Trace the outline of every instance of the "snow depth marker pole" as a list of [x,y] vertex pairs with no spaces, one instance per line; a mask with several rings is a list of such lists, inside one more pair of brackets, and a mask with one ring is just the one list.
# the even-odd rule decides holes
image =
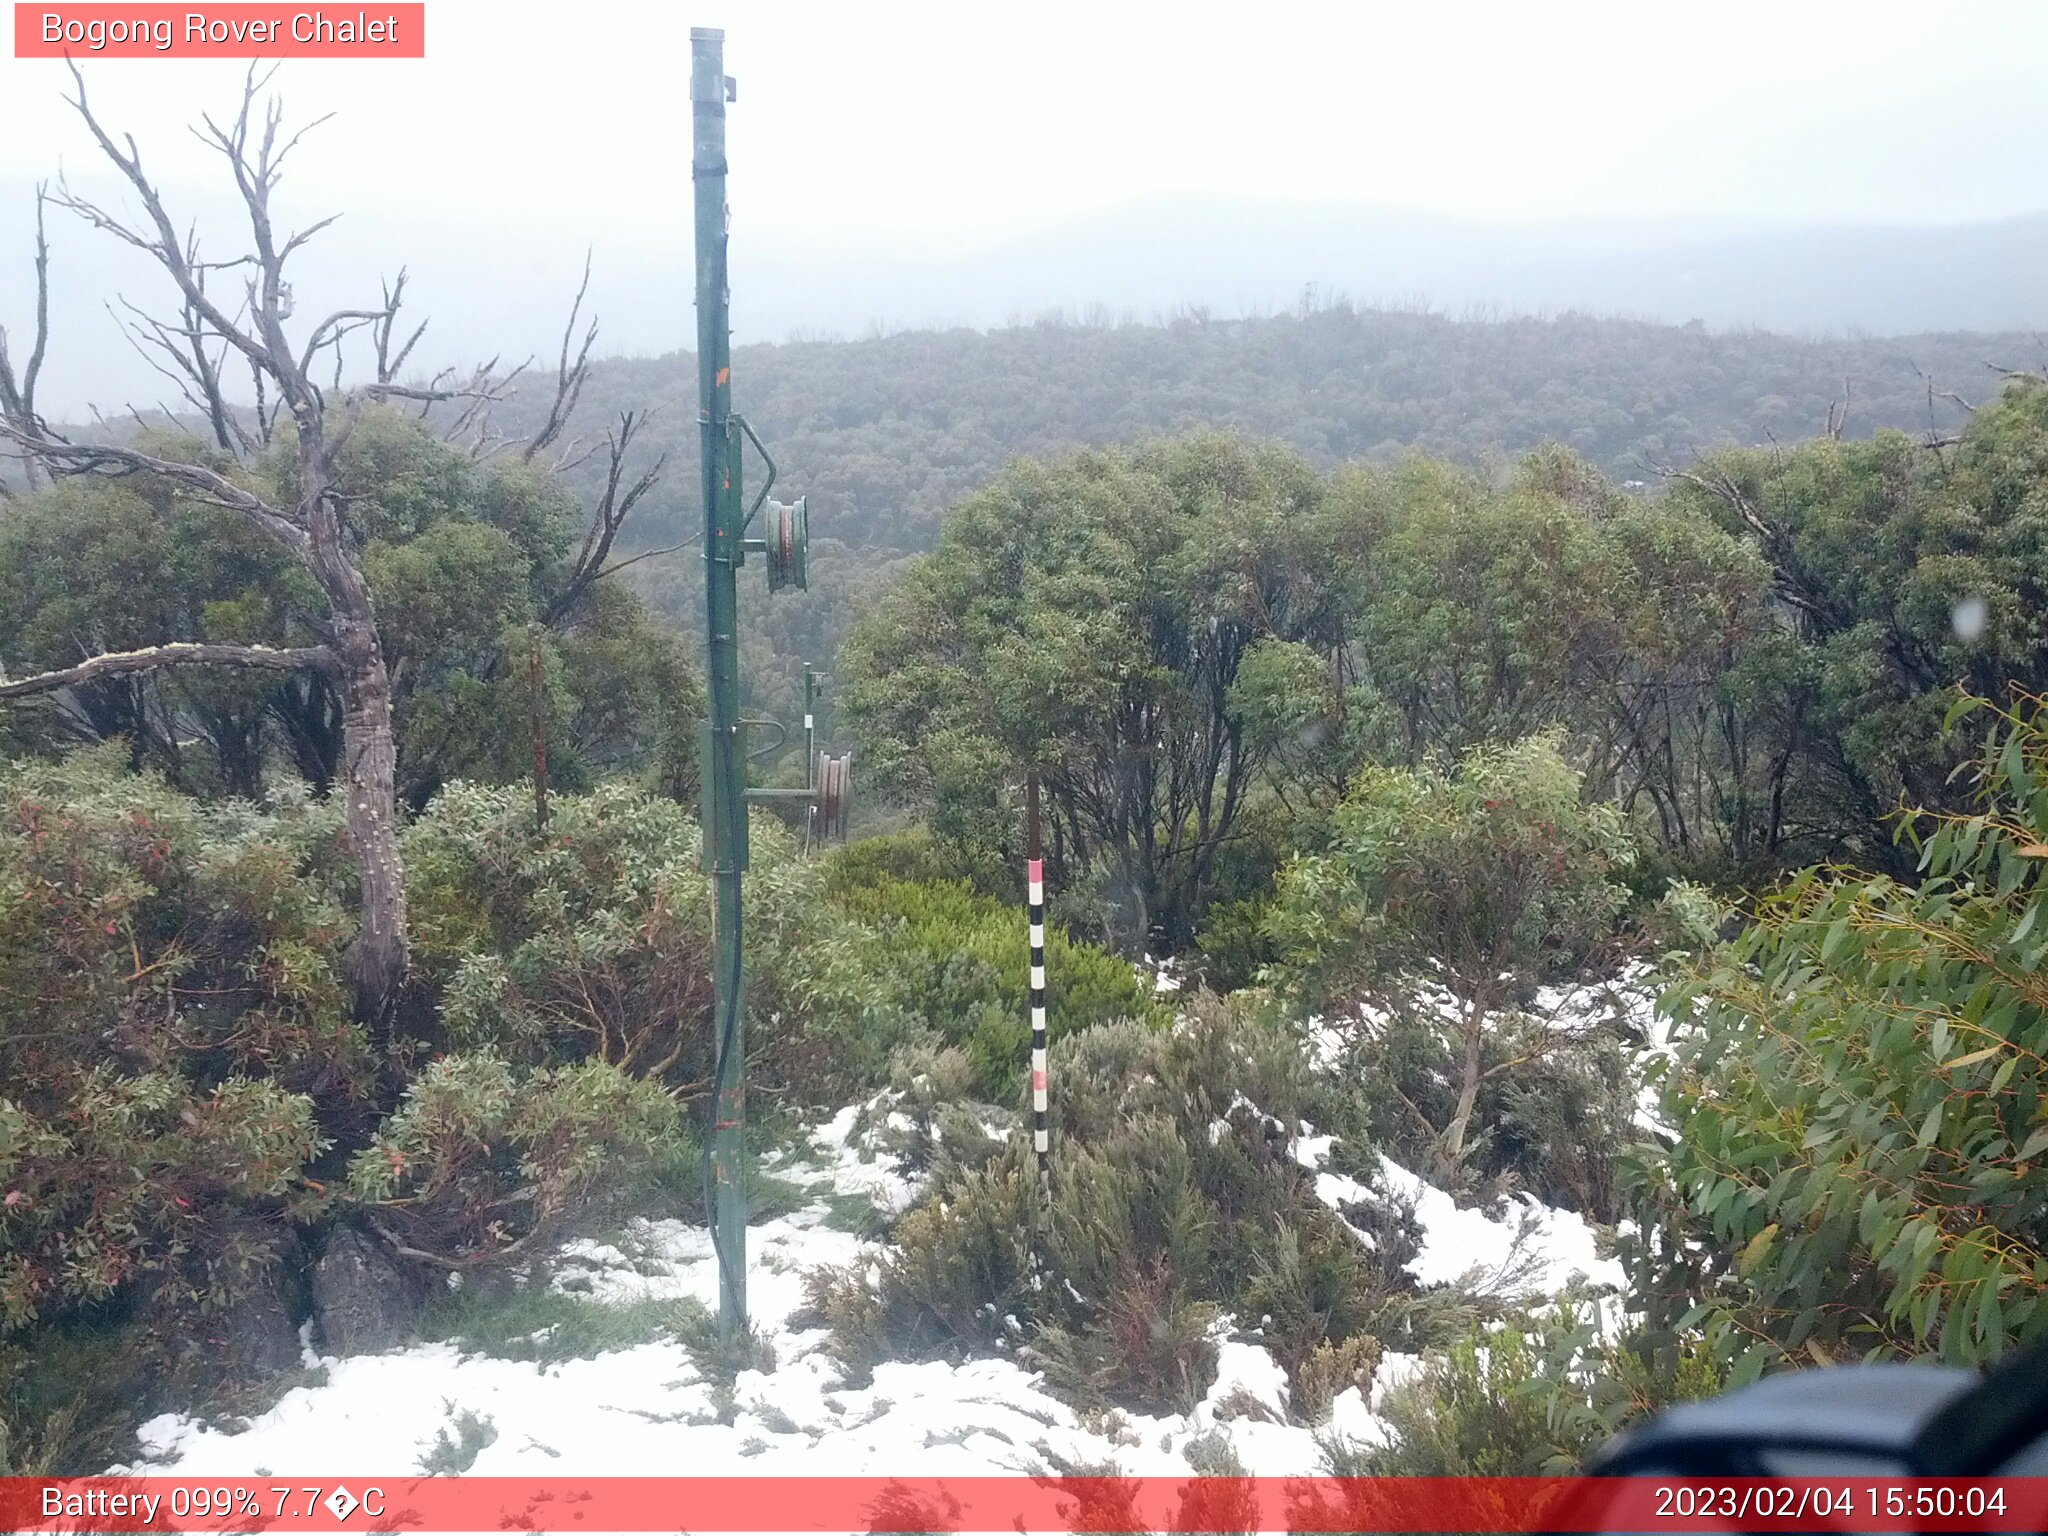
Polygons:
[[1044,1202],[1050,1203],[1048,1100],[1048,1043],[1045,998],[1044,892],[1039,803],[1039,781],[1035,769],[1028,774],[1026,790],[1027,846],[1027,889],[1030,967],[1029,982],[1033,1139]]

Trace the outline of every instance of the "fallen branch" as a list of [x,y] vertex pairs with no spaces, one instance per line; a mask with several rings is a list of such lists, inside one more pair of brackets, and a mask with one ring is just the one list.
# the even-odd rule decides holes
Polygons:
[[104,653],[74,666],[15,680],[0,679],[0,701],[51,692],[111,676],[191,665],[213,665],[286,671],[331,669],[335,657],[325,646],[275,648],[258,645],[177,642],[126,652]]

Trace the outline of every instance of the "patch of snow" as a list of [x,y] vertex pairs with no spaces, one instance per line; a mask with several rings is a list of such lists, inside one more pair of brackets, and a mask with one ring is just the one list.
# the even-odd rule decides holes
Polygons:
[[1300,1133],[1290,1142],[1290,1151],[1300,1165],[1311,1171],[1319,1170],[1327,1160],[1331,1150],[1338,1138],[1333,1135],[1314,1135],[1307,1123],[1303,1122]]
[[[489,1421],[496,1435],[465,1471],[478,1476],[644,1474],[650,1470],[716,1468],[754,1475],[953,1475],[1048,1471],[1055,1460],[1114,1465],[1132,1475],[1187,1476],[1189,1446],[1206,1435],[1221,1435],[1247,1470],[1260,1475],[1309,1475],[1325,1470],[1318,1429],[1248,1418],[1216,1419],[1222,1401],[1238,1392],[1284,1417],[1286,1374],[1263,1347],[1220,1333],[1218,1381],[1191,1414],[1126,1414],[1084,1425],[1035,1373],[1008,1359],[880,1364],[865,1387],[853,1388],[827,1349],[828,1331],[796,1326],[807,1275],[821,1266],[857,1263],[877,1246],[827,1226],[826,1193],[851,1191],[907,1198],[905,1180],[855,1147],[857,1110],[845,1110],[815,1133],[821,1164],[777,1170],[821,1195],[814,1205],[749,1229],[749,1309],[776,1362],[773,1371],[742,1370],[733,1381],[731,1423],[720,1422],[715,1394],[683,1346],[667,1339],[557,1363],[497,1359],[439,1342],[376,1355],[324,1359],[326,1383],[293,1388],[262,1416],[226,1425],[168,1413],[141,1426],[139,1460],[112,1472],[246,1478],[261,1468],[283,1475],[412,1474],[465,1412]],[[632,1222],[619,1243],[572,1240],[537,1270],[599,1305],[686,1298],[715,1305],[718,1273],[706,1230],[667,1219]]]
[[846,1150],[860,1116],[860,1106],[849,1104],[840,1109],[831,1120],[815,1129],[811,1135],[812,1142],[823,1150],[838,1152]]
[[1367,1250],[1377,1250],[1377,1241],[1373,1235],[1355,1226],[1344,1213],[1347,1206],[1368,1203],[1375,1198],[1375,1192],[1360,1182],[1347,1176],[1321,1170],[1338,1138],[1333,1135],[1313,1135],[1304,1121],[1301,1133],[1290,1140],[1290,1153],[1300,1165],[1315,1174],[1315,1192],[1318,1199],[1336,1213],[1352,1236]]
[[1154,995],[1174,993],[1183,989],[1182,964],[1178,958],[1170,957],[1156,961],[1148,954],[1141,963],[1153,972]]
[[1265,1131],[1276,1137],[1287,1135],[1287,1128],[1279,1118],[1267,1113],[1249,1099],[1241,1091],[1233,1094],[1232,1104],[1225,1110],[1225,1118],[1221,1123],[1228,1129],[1228,1117],[1235,1114],[1241,1109],[1249,1113]]
[[1228,1398],[1250,1399],[1284,1422],[1288,1412],[1289,1390],[1285,1371],[1262,1346],[1225,1338],[1218,1343],[1217,1378],[1193,1413],[1197,1428],[1210,1428],[1220,1422],[1216,1413]]
[[1499,1283],[1518,1281],[1550,1295],[1562,1290],[1575,1275],[1620,1287],[1626,1280],[1618,1261],[1599,1258],[1593,1229],[1579,1214],[1550,1207],[1526,1194],[1515,1199],[1519,1220],[1512,1225],[1475,1210],[1461,1209],[1447,1193],[1382,1155],[1379,1166],[1389,1192],[1412,1206],[1423,1231],[1422,1251],[1411,1268],[1422,1284],[1447,1283],[1471,1276]]
[[[772,1371],[741,1371],[731,1393],[731,1422],[719,1422],[716,1396],[683,1346],[670,1339],[553,1363],[495,1359],[441,1342],[373,1356],[324,1359],[326,1383],[289,1390],[269,1411],[235,1427],[167,1413],[141,1426],[139,1462],[111,1471],[216,1477],[412,1471],[463,1412],[489,1419],[497,1435],[467,1470],[478,1475],[624,1475],[671,1468],[720,1468],[762,1475],[959,1475],[1046,1470],[1056,1460],[1113,1466],[1133,1476],[1186,1476],[1190,1444],[1217,1435],[1252,1475],[1302,1476],[1326,1471],[1324,1437],[1370,1446],[1385,1443],[1384,1396],[1420,1370],[1419,1356],[1384,1354],[1368,1395],[1352,1388],[1336,1397],[1326,1426],[1287,1424],[1287,1376],[1264,1346],[1219,1326],[1217,1381],[1191,1413],[1080,1418],[1015,1359],[883,1363],[856,1389],[829,1352],[827,1330],[798,1326],[813,1271],[871,1260],[878,1246],[830,1226],[831,1197],[857,1193],[889,1213],[909,1208],[920,1188],[882,1148],[878,1129],[911,1124],[887,1094],[843,1109],[813,1132],[808,1157],[774,1161],[775,1172],[810,1193],[812,1205],[749,1229],[749,1310],[775,1361]],[[1301,1123],[1288,1137],[1289,1150],[1331,1209],[1388,1198],[1412,1204],[1424,1237],[1414,1273],[1422,1283],[1507,1281],[1554,1294],[1576,1274],[1620,1286],[1619,1264],[1598,1258],[1593,1230],[1581,1217],[1522,1196],[1511,1222],[1459,1207],[1447,1193],[1383,1156],[1372,1186],[1326,1168],[1336,1139]],[[538,1269],[552,1287],[606,1306],[688,1298],[715,1307],[719,1277],[707,1231],[675,1220],[636,1220],[617,1243],[574,1240]],[[1341,1063],[1356,1032],[1384,1022],[1369,1015],[1335,1024],[1311,1019],[1305,1034],[1311,1054],[1327,1068]],[[1653,1052],[1669,1047],[1648,1003],[1631,1000]],[[1419,1003],[1445,1019],[1457,1016],[1448,992],[1426,984]],[[1217,1415],[1227,1401],[1257,1403],[1282,1422]],[[1283,1124],[1240,1097],[1263,1130],[1288,1134]],[[1157,990],[1179,986],[1161,965]],[[1212,1141],[1230,1132],[1222,1119],[1210,1126]]]
[[[1441,1284],[1469,1278],[1495,1287],[1528,1288],[1555,1295],[1577,1275],[1621,1288],[1626,1280],[1619,1262],[1599,1257],[1595,1230],[1577,1213],[1552,1207],[1524,1194],[1515,1201],[1518,1219],[1512,1223],[1496,1220],[1482,1211],[1460,1208],[1449,1194],[1384,1155],[1378,1159],[1383,1186],[1378,1191],[1348,1176],[1322,1170],[1337,1137],[1305,1134],[1293,1138],[1290,1149],[1298,1163],[1315,1174],[1315,1194],[1342,1218],[1344,1207],[1390,1196],[1412,1207],[1423,1234],[1421,1252],[1411,1267],[1420,1284]],[[1347,1221],[1345,1226],[1370,1249],[1373,1238]]]
[[1648,986],[1645,973],[1639,973],[1627,1000],[1628,1017],[1641,1031],[1645,1043],[1633,1060],[1641,1082],[1633,1121],[1639,1128],[1674,1141],[1680,1132],[1665,1117],[1662,1105],[1660,1084],[1652,1079],[1652,1066],[1667,1067],[1675,1062],[1674,1025],[1656,1006],[1654,994]]
[[1388,1394],[1413,1380],[1421,1371],[1424,1361],[1422,1355],[1400,1352],[1388,1352],[1381,1357],[1373,1378],[1370,1409],[1376,1412],[1384,1406]]
[[[629,1239],[642,1255],[635,1261],[613,1246],[578,1239],[562,1245],[550,1287],[605,1304],[620,1305],[643,1301],[693,1299],[715,1310],[719,1296],[717,1261],[707,1229],[670,1219],[637,1219],[628,1225]],[[818,1205],[750,1227],[748,1234],[748,1312],[755,1322],[778,1326],[805,1303],[804,1275],[822,1265],[845,1266],[873,1245],[824,1225],[825,1207]]]
[[[923,1179],[906,1176],[892,1159],[880,1154],[874,1144],[872,1124],[863,1131],[863,1122],[891,1100],[886,1093],[864,1105],[846,1105],[829,1121],[812,1132],[810,1141],[825,1160],[818,1166],[794,1164],[776,1169],[778,1174],[799,1183],[850,1193],[865,1194],[878,1209],[893,1215],[908,1209],[921,1191]],[[885,1123],[903,1122],[898,1129],[910,1127],[908,1117],[891,1111]]]
[[1385,1444],[1388,1438],[1387,1426],[1373,1411],[1358,1388],[1354,1386],[1346,1389],[1333,1400],[1327,1432],[1332,1438],[1349,1445],[1368,1447]]

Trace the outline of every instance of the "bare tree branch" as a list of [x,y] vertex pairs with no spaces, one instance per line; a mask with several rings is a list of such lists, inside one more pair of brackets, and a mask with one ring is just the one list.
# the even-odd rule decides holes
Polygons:
[[[210,422],[217,444],[231,453],[247,450],[249,438],[221,393],[216,364],[206,353],[204,331],[195,324],[188,306],[185,312],[186,324],[176,328],[138,308],[123,297],[116,296],[134,318],[124,320],[111,305],[105,306],[131,345],[148,366],[175,385],[186,404]],[[166,407],[165,417],[175,419]]]
[[2048,373],[2039,372],[2023,369],[2012,369],[1987,360],[1984,366],[2007,380],[2016,380],[2037,383],[2048,383]]
[[551,625],[571,611],[593,584],[625,566],[606,567],[615,539],[635,506],[657,484],[666,460],[666,455],[627,485],[626,463],[633,441],[647,420],[647,412],[622,412],[618,428],[606,434],[608,464],[605,488],[593,513],[581,547],[564,586],[547,610],[546,621]]
[[309,334],[300,356],[299,365],[301,372],[310,375],[316,357],[323,348],[334,348],[338,360],[342,341],[355,331],[388,322],[390,317],[385,310],[345,309],[335,311],[317,324]]
[[697,543],[702,537],[701,530],[676,543],[641,552],[598,570],[592,578],[593,582],[607,578],[645,560],[673,553]]
[[17,680],[0,679],[0,700],[53,692],[108,677],[192,665],[212,665],[285,671],[330,670],[335,658],[326,646],[275,648],[257,645],[176,642],[133,651],[98,654],[72,667],[45,672]]
[[383,318],[373,330],[373,341],[375,352],[376,382],[387,385],[393,381],[427,327],[427,321],[423,319],[394,355],[390,349],[397,315],[402,305],[404,289],[408,279],[408,270],[401,268],[394,282],[383,285]]
[[598,322],[592,317],[572,363],[570,353],[580,311],[586,296],[592,268],[592,253],[587,249],[585,268],[565,326],[558,363],[555,393],[548,416],[541,429],[527,444],[523,456],[529,463],[560,436],[567,426],[587,379],[589,356],[598,333]]
[[491,378],[486,368],[475,371],[466,382],[448,385],[438,381],[449,376],[445,373],[426,385],[405,385],[394,383],[374,383],[362,385],[360,393],[376,399],[417,401],[430,404],[454,401],[491,403],[505,398],[502,385]]
[[1853,399],[1853,381],[1845,376],[1843,398],[1838,402],[1830,402],[1824,433],[1829,440],[1839,441],[1843,434]]
[[1768,541],[1774,539],[1776,531],[1768,524],[1743,490],[1732,478],[1724,474],[1705,474],[1683,470],[1671,465],[1657,465],[1656,472],[1663,478],[1685,482],[1713,496],[1735,511],[1745,524],[1758,538]]
[[[131,136],[125,135],[126,153],[117,145],[91,109],[82,75],[75,61],[68,61],[77,94],[69,99],[109,160],[119,169],[140,198],[157,234],[149,238],[75,193],[60,178],[60,193],[54,200],[109,233],[152,256],[178,284],[186,300],[222,338],[259,366],[269,365],[263,342],[234,323],[208,296],[155,187],[142,169],[139,150]],[[241,121],[244,127],[257,84],[253,69],[242,103]],[[249,179],[241,167],[237,167],[237,180],[248,196]],[[260,218],[267,228],[267,210]]]

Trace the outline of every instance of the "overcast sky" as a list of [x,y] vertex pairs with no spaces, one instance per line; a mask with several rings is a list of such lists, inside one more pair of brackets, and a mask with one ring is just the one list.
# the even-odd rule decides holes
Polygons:
[[[759,217],[825,231],[881,228],[965,234],[1092,209],[1146,192],[1267,190],[1281,195],[1392,203],[1489,216],[1655,213],[1853,221],[1988,218],[2046,206],[2048,5],[2013,3],[1528,4],[1366,3],[929,4],[430,0],[425,61],[301,61],[283,79],[296,110],[339,114],[304,169],[345,203],[372,197],[524,215],[542,188],[551,207],[600,231],[672,224],[686,192],[688,33],[691,23],[722,25],[742,96],[733,117],[734,160]],[[99,62],[91,79],[108,109],[179,171],[197,163],[172,130],[235,88],[237,64],[176,59]],[[58,101],[61,63],[6,60],[0,71],[0,167],[35,174],[81,140]]]
[[[430,0],[425,61],[293,61],[279,79],[294,115],[337,114],[304,148],[284,201],[307,217],[346,208],[358,233],[404,230],[429,251],[448,233],[497,251],[496,282],[558,295],[586,240],[617,267],[687,249],[689,26],[722,25],[740,93],[729,124],[736,237],[790,257],[964,249],[1142,199],[1256,194],[1331,203],[1392,205],[1484,219],[1678,218],[1772,224],[1928,224],[2001,218],[2048,207],[2048,3],[1804,3],[1287,3],[931,4]],[[97,107],[134,135],[176,198],[210,182],[205,152],[181,130],[201,109],[232,104],[242,65],[174,58],[86,64]],[[94,165],[88,140],[61,100],[61,62],[0,60],[0,314],[17,322],[25,233],[18,193],[33,176]],[[443,269],[433,308],[457,315],[478,296]]]

